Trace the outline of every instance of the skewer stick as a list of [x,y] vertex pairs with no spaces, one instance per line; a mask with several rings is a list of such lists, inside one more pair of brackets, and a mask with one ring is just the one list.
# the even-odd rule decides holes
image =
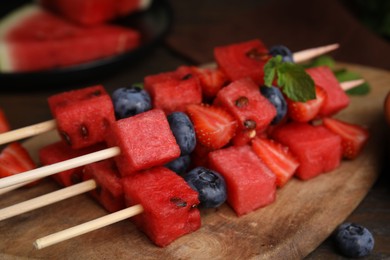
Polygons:
[[57,124],[55,119],[28,126],[14,130],[3,133],[0,136],[0,145],[25,138],[37,135],[51,130],[56,129]]
[[297,63],[303,62],[322,55],[326,53],[330,52],[338,48],[339,48],[339,44],[335,43],[337,44],[332,44],[324,46],[308,49],[300,51],[293,53],[293,60]]
[[81,183],[70,186],[53,192],[37,197],[20,203],[4,208],[0,210],[0,221],[23,213],[55,203],[66,199],[72,197],[85,193],[92,190],[98,186],[94,180],[88,180]]
[[360,85],[364,83],[366,81],[363,79],[356,79],[358,80],[354,80],[342,82],[340,84],[341,88],[345,91],[347,91]]
[[58,232],[38,239],[34,243],[35,249],[41,249],[55,244],[75,237],[95,230],[137,215],[143,212],[143,208],[140,204],[121,210],[88,222]]
[[86,165],[95,162],[103,160],[114,157],[120,154],[120,150],[119,147],[112,147],[106,149],[88,154],[57,163],[45,166],[31,170],[0,179],[0,189],[15,185],[26,182],[32,181],[58,173],[67,170]]

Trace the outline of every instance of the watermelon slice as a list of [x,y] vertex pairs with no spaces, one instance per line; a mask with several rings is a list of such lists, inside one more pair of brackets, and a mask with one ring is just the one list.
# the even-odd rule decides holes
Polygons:
[[234,146],[210,152],[209,155],[209,167],[218,172],[223,176],[226,182],[228,195],[227,201],[234,210],[238,216],[244,215],[261,207],[268,205],[274,201],[276,197],[276,177],[266,165],[261,160],[248,145],[243,146]]
[[105,140],[105,134],[109,124],[115,121],[115,117],[114,110],[111,98],[107,93],[102,85],[98,85],[81,89],[68,91],[51,96],[47,99],[52,113],[57,122],[57,128],[63,140],[67,142],[73,149],[78,149],[87,147]]
[[91,191],[90,193],[94,199],[100,203],[108,212],[114,212],[123,209],[125,205],[123,189],[122,181],[113,159],[110,159],[90,164],[85,166],[83,170],[83,179],[85,180],[94,179],[98,186],[96,189]]
[[127,15],[130,13],[147,9],[150,5],[152,1],[150,0],[83,0],[40,0],[39,3],[43,6],[63,16],[72,21],[80,24],[89,26],[103,23],[121,16]]
[[275,140],[288,147],[298,160],[300,164],[295,174],[298,177],[303,180],[307,180],[315,177],[322,173],[331,171],[337,168],[340,164],[342,156],[342,151],[341,138],[321,125],[315,126],[305,123],[292,122],[281,126],[274,129],[271,134]]
[[196,206],[199,204],[198,195],[182,178],[172,171],[163,167],[158,167],[132,175],[123,179],[123,185],[126,203],[129,207],[140,203],[144,209],[143,213],[132,218],[136,225],[141,230],[157,245],[161,247],[166,246],[179,237],[192,232],[200,228],[201,224],[200,213]]
[[87,62],[123,53],[138,46],[140,42],[140,36],[138,32],[129,28],[110,25],[95,26],[90,28],[83,28],[67,21],[41,8],[37,5],[30,4],[17,9],[2,20],[0,26],[0,70],[3,72],[23,72],[43,70],[69,66]]

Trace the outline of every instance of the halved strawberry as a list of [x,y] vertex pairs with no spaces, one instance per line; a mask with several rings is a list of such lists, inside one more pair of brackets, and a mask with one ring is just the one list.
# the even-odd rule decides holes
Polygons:
[[3,110],[1,108],[0,111],[0,133],[6,132],[10,130],[10,126]]
[[316,118],[319,112],[327,97],[326,95],[326,91],[322,88],[318,86],[315,86],[316,93],[316,97],[315,99],[304,102],[296,102],[291,100],[287,100],[288,106],[288,116],[293,120],[299,122],[308,122]]
[[37,166],[36,165],[25,148],[18,142],[13,142],[15,143],[8,144],[0,154],[0,178],[6,177],[33,169]]
[[202,104],[195,104],[187,106],[187,111],[190,118],[194,126],[198,143],[199,142],[206,147],[213,149],[218,149],[228,144],[231,139],[234,135],[237,127],[237,123],[232,115],[231,115],[225,110],[220,107],[218,107]]
[[277,187],[282,187],[286,184],[289,179],[291,179],[299,165],[298,161],[291,152],[289,148],[271,139],[261,138],[257,137],[252,140],[252,147],[254,151],[259,157],[268,167],[276,176],[276,181]]
[[196,76],[199,78],[202,89],[202,93],[204,97],[208,99],[213,98],[215,97],[220,89],[227,84],[228,80],[227,76],[220,70],[218,69],[205,68],[193,67],[193,71],[194,71]]
[[369,133],[367,129],[359,125],[348,123],[337,119],[326,117],[328,118],[323,118],[323,125],[328,129],[342,138],[342,153],[344,158],[349,159],[353,159],[357,157],[367,142],[369,137]]

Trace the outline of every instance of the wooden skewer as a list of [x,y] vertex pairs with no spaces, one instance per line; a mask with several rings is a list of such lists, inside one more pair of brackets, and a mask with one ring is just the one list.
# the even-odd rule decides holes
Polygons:
[[58,232],[38,239],[34,243],[35,249],[41,249],[72,238],[95,230],[137,215],[143,212],[143,208],[142,205],[137,205],[121,210],[88,222]]
[[55,203],[66,199],[72,197],[82,194],[95,189],[97,185],[95,180],[88,180],[81,183],[70,186],[53,192],[37,197],[20,203],[4,208],[0,210],[0,221],[23,213]]
[[120,147],[112,147],[106,149],[88,154],[57,163],[45,166],[28,171],[17,174],[0,179],[0,189],[6,188],[15,185],[23,183],[29,182],[61,172],[67,170],[86,165],[95,162],[103,160],[114,157],[120,154]]
[[298,63],[302,62],[307,61],[316,57],[320,56],[324,54],[332,51],[338,48],[339,48],[339,44],[335,43],[337,44],[332,44],[320,47],[313,48],[300,51],[293,53],[293,58],[294,62]]
[[51,120],[32,125],[10,131],[0,134],[0,145],[25,138],[33,136],[50,131],[51,130],[56,129],[57,124],[55,119],[54,119],[52,120]]
[[345,91],[347,91],[360,85],[364,83],[366,81],[363,79],[356,79],[358,80],[354,80],[342,82],[340,84],[341,88]]

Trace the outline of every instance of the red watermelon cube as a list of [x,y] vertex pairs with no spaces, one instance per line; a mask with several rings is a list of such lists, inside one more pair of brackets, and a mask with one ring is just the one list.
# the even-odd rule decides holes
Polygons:
[[115,157],[120,173],[124,176],[132,174],[138,171],[150,168],[156,166],[161,166],[179,157],[180,155],[180,149],[172,132],[165,114],[161,109],[153,109],[146,112],[127,118],[122,119],[111,125],[110,130],[107,136],[107,143],[111,146],[117,146],[121,149],[121,154]]
[[49,106],[53,115],[57,122],[57,128],[63,140],[67,142],[73,149],[80,149],[103,141],[108,127],[111,123],[115,121],[115,117],[114,110],[111,98],[101,85],[97,85],[81,89],[68,91],[51,96],[48,100]]
[[270,56],[266,47],[260,40],[254,38],[254,40],[216,47],[214,50],[214,57],[219,67],[230,80],[233,81],[248,77],[249,77],[258,84],[263,84],[264,82],[263,78],[264,74],[263,68],[266,62],[269,60]]
[[147,76],[144,80],[144,87],[152,97],[153,107],[161,109],[167,114],[177,111],[185,111],[188,104],[200,104],[202,101],[202,89],[198,78],[194,77],[190,70],[189,66],[187,70],[182,68],[175,71],[159,73],[159,74]]
[[329,67],[325,66],[317,67],[307,69],[306,71],[312,78],[317,86],[318,86],[325,90],[327,97],[324,102],[319,112],[319,116],[330,116],[335,114],[348,106],[350,102],[349,98],[345,92],[341,87],[337,79]]
[[288,147],[298,160],[300,164],[295,174],[298,177],[303,180],[314,178],[320,174],[334,170],[339,166],[342,156],[341,138],[327,129],[323,125],[314,126],[307,123],[292,122],[273,129],[272,136],[275,140]]
[[125,207],[123,187],[121,177],[119,173],[114,160],[113,159],[109,159],[98,162],[93,163],[85,166],[83,172],[83,179],[85,180],[94,179],[97,184],[97,188],[90,192],[93,198],[101,204],[106,210],[110,212],[114,212],[122,209]]
[[[74,158],[104,149],[105,145],[102,143],[91,146],[81,149],[74,149],[70,148],[67,144],[61,141],[59,141],[41,148],[39,151],[39,158],[42,165],[48,165],[60,162]],[[75,184],[80,183],[83,179],[83,167],[77,167],[72,169],[60,172],[52,176],[56,182],[62,186],[66,187]]]
[[244,215],[261,207],[268,205],[274,201],[276,196],[276,177],[271,171],[252,150],[250,146],[246,145],[244,146],[231,147],[210,152],[209,155],[209,167],[220,173],[224,178],[226,182],[228,195],[227,201],[234,210],[238,216]]
[[140,204],[144,207],[144,212],[132,218],[136,225],[141,230],[157,245],[161,247],[166,246],[178,238],[199,229],[201,225],[200,213],[196,206],[199,204],[198,195],[182,178],[172,171],[164,167],[157,167],[127,177],[123,179],[123,184],[127,206],[131,206]]
[[276,109],[268,100],[268,99],[261,94],[258,86],[249,78],[245,78],[233,82],[219,91],[214,102],[215,105],[222,106],[234,116],[239,124],[239,129],[244,130],[255,130],[260,132],[266,129],[276,115]]

